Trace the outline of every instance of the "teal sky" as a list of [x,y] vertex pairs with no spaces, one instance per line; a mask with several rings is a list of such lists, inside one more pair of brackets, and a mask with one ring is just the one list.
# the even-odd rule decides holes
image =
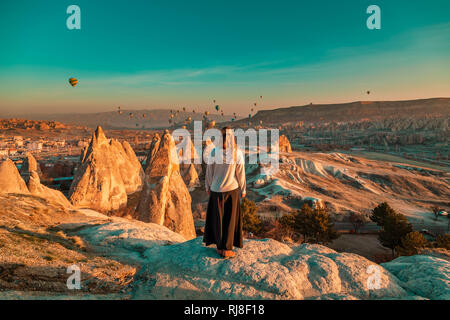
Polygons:
[[[237,0],[140,0],[128,1],[94,0],[1,0],[0,5],[0,116],[11,114],[109,111],[118,108],[196,108],[200,110],[211,110],[213,98],[229,113],[235,112],[246,114],[255,101],[260,109],[315,103],[325,103],[361,100],[392,100],[450,96],[450,0],[411,1],[401,0],[291,1]],[[366,26],[366,7],[376,3],[381,9],[382,30],[368,30]],[[75,3],[81,7],[81,30],[68,30],[66,26],[66,7]],[[79,85],[73,89],[68,83],[69,76],[79,78]]]

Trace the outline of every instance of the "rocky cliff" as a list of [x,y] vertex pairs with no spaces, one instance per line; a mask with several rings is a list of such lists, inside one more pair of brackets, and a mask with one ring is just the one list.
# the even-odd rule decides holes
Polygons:
[[171,230],[181,234],[187,239],[191,239],[195,237],[195,231],[191,207],[191,198],[188,190],[180,174],[178,155],[174,140],[167,130],[162,137],[156,136],[153,141],[147,157],[144,184],[137,209],[134,215],[136,219],[146,222],[151,222],[168,227]]
[[87,207],[103,212],[109,212],[118,210],[125,207],[127,203],[127,195],[141,189],[143,172],[141,167],[129,145],[122,146],[122,144],[116,140],[108,141],[101,127],[97,127],[95,132],[88,147],[83,154],[81,163],[76,173],[69,193],[71,202],[76,206]]

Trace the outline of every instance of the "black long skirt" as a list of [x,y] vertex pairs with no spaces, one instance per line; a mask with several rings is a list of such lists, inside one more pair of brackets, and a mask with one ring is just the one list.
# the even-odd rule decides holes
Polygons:
[[241,248],[243,247],[242,219],[240,209],[239,189],[226,192],[211,192],[208,204],[203,242],[207,245],[216,244],[218,250],[232,250],[233,246]]

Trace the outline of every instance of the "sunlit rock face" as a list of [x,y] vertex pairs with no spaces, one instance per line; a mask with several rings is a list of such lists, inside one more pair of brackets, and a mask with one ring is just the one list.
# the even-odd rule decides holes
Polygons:
[[81,207],[88,207],[103,212],[110,212],[119,210],[127,205],[127,195],[136,192],[142,188],[142,184],[143,170],[129,144],[123,145],[113,138],[110,142],[106,137],[101,127],[98,127],[93,135],[90,144],[83,154],[81,164],[75,175],[70,191],[70,201],[75,205]]
[[292,151],[290,143],[288,139],[285,135],[281,135],[279,138],[279,151],[282,152],[291,153]]
[[35,170],[39,177],[40,176],[42,175],[42,172],[39,165],[34,157],[31,153],[27,153],[20,170],[20,173],[26,183],[28,184],[30,177],[31,173]]
[[24,181],[20,175],[18,170],[13,161],[9,159],[7,159],[0,164],[0,194],[16,193],[21,194],[28,194],[29,192],[27,187]]
[[146,162],[146,166],[144,184],[137,209],[134,215],[136,219],[146,222],[150,222],[166,226],[171,230],[180,234],[187,239],[191,239],[195,237],[195,231],[193,218],[191,208],[191,198],[185,183],[181,177],[177,152],[174,140],[167,130],[162,137],[156,136],[152,142]]
[[28,154],[21,169],[22,174],[25,178],[27,182],[28,189],[31,194],[39,197],[44,198],[54,203],[57,203],[67,208],[72,206],[63,193],[59,191],[45,186],[41,184],[40,177],[39,175],[41,172],[38,165],[36,160],[32,154]]

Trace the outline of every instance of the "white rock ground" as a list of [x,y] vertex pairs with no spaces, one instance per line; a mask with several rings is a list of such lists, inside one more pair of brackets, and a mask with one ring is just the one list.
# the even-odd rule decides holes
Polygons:
[[[213,248],[203,246],[201,237],[186,242],[183,237],[162,226],[106,216],[91,210],[83,210],[84,214],[98,218],[104,222],[84,226],[77,233],[94,247],[104,254],[114,257],[124,262],[140,264],[141,268],[129,290],[129,297],[136,299],[450,299],[450,263],[445,260],[425,255],[400,258],[380,266],[356,254],[339,253],[325,246],[304,244],[290,246],[271,239],[257,240],[246,240],[243,249],[237,249],[235,258],[228,260],[220,259]],[[368,279],[377,272],[381,275],[373,290],[368,288]]]

